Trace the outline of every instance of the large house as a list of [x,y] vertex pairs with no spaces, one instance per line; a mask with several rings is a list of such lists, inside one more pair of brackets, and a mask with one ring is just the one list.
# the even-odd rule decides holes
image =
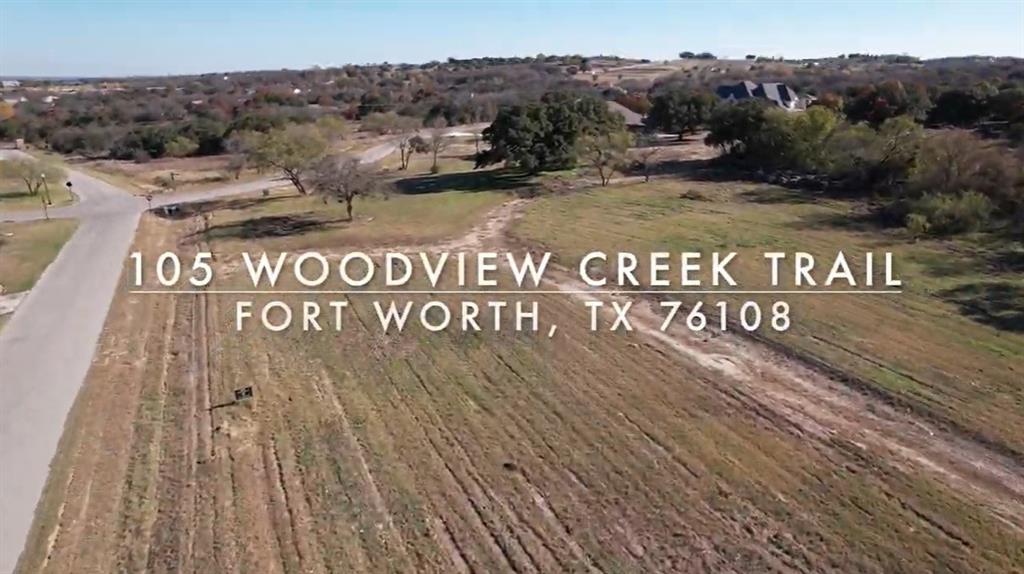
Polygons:
[[724,85],[717,88],[716,93],[722,99],[728,101],[740,101],[754,98],[765,100],[787,110],[804,109],[805,103],[794,90],[782,83],[756,83],[749,81],[743,81],[733,85]]

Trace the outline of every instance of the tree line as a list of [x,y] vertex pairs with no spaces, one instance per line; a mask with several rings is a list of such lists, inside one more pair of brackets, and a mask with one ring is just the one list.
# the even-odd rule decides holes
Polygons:
[[1024,233],[1024,163],[1010,148],[962,129],[927,130],[910,115],[891,116],[879,123],[857,122],[828,107],[817,106],[795,115],[754,101],[719,107],[708,117],[706,143],[722,149],[724,161],[764,173],[784,173],[783,181],[810,184],[876,200],[881,206],[878,213],[885,221],[906,226],[914,235],[945,234],[1001,228]]
[[429,124],[441,119],[450,125],[492,121],[501,107],[537,97],[553,89],[592,89],[568,75],[565,68],[586,61],[578,56],[539,56],[535,58],[455,60],[420,66],[385,64],[296,71],[256,72],[178,77],[99,81],[77,93],[56,93],[56,99],[42,98],[47,92],[22,91],[28,101],[0,104],[0,139],[12,140],[17,138],[67,154],[143,161],[168,156],[214,155],[225,152],[227,140],[239,132],[255,131],[264,133],[295,124],[309,124],[329,115],[360,121],[373,114],[393,112]]

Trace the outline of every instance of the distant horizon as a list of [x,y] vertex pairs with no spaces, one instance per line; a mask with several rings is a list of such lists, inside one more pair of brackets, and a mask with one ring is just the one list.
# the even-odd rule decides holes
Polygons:
[[342,63],[423,62],[494,54],[613,54],[656,61],[672,59],[681,51],[704,51],[741,58],[748,53],[794,60],[837,56],[842,53],[909,54],[925,59],[979,54],[994,57],[1024,57],[1024,2],[997,0],[929,3],[917,2],[880,3],[843,1],[815,3],[782,0],[768,4],[749,1],[717,2],[498,2],[239,2],[109,2],[8,0],[0,4],[0,76],[11,78],[92,78],[157,77],[247,71],[336,67]]
[[[325,66],[314,64],[304,67],[268,68],[259,68],[228,70],[214,70],[179,73],[157,74],[103,75],[69,75],[57,76],[11,75],[0,74],[0,80],[52,81],[165,78],[209,75],[214,74],[238,74],[280,71],[302,71],[316,68],[327,69],[340,69],[350,65],[359,67],[384,65],[399,66],[419,66],[436,60],[426,60],[421,62],[404,61],[400,62],[375,62],[355,63],[351,62]],[[1022,56],[1005,56],[985,54],[967,54],[917,58],[922,62],[955,59],[1003,59],[1024,60]],[[615,54],[606,54],[590,55],[574,53],[546,55],[563,57],[579,55],[586,59],[607,58],[620,58],[624,60],[640,60],[645,59],[652,63],[667,61],[677,61],[682,58],[657,59],[640,56],[623,56]],[[817,60],[837,59],[848,54],[842,54],[784,59],[791,62]],[[535,55],[486,55],[457,59],[462,60],[492,58],[523,58],[536,56]],[[736,61],[744,60],[746,56],[722,55],[715,54],[715,60]],[[913,54],[903,52],[899,53],[869,53],[873,56],[904,56],[917,57]],[[447,58],[435,61],[446,63]],[[849,52],[856,54],[866,54],[858,52]]]

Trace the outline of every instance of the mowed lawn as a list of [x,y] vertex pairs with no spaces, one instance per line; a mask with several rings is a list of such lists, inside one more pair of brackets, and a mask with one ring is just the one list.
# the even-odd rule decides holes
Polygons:
[[[531,204],[513,232],[519,240],[556,252],[561,263],[574,269],[582,255],[593,250],[634,252],[640,255],[655,251],[740,252],[730,269],[743,289],[769,289],[770,269],[761,254],[766,251],[810,252],[819,260],[818,280],[822,281],[838,251],[843,251],[857,274],[864,268],[863,253],[892,251],[904,292],[898,295],[701,296],[707,306],[718,300],[759,300],[764,308],[780,298],[792,304],[793,327],[782,336],[763,328],[758,333],[801,357],[824,363],[851,376],[853,384],[1021,460],[1024,456],[1024,297],[1024,246],[1009,239],[980,236],[946,240],[914,241],[899,230],[881,230],[857,212],[854,204],[765,185],[662,180],[644,184],[622,185],[575,194],[543,198]],[[783,285],[792,286],[792,263],[784,267]]]
[[[13,210],[43,209],[42,198],[45,192],[41,189],[37,195],[29,193],[24,182],[18,179],[6,178],[0,178],[0,211]],[[51,204],[47,207],[54,208],[69,205],[75,201],[75,197],[65,186],[63,181],[56,184],[50,184],[50,192]]]
[[195,237],[212,242],[215,249],[230,251],[248,241],[260,240],[260,247],[270,251],[313,249],[357,250],[384,245],[405,245],[427,243],[467,231],[482,218],[485,213],[511,198],[508,193],[487,191],[475,192],[455,191],[416,195],[393,194],[356,199],[353,220],[348,222],[344,204],[314,196],[299,196],[292,187],[276,189],[269,197],[252,197],[212,202],[190,208],[208,215],[208,228]]
[[51,220],[25,223],[0,223],[0,283],[6,293],[14,293],[30,289],[53,260],[77,227],[77,220]]

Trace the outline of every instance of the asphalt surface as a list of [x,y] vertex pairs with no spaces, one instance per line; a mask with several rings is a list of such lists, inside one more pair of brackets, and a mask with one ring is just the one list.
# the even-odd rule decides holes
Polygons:
[[[141,214],[149,207],[145,199],[130,194],[87,174],[71,170],[67,171],[79,202],[49,211],[49,218],[78,218],[79,227],[0,332],[0,572],[13,572],[23,548],[63,429],[65,419],[86,376]],[[207,200],[254,191],[283,183],[270,178],[208,190],[155,196],[152,207]],[[389,141],[364,151],[359,158],[365,163],[378,162],[396,149]],[[0,221],[31,221],[45,218],[42,210],[0,212]],[[32,156],[13,150],[0,150],[0,156],[11,158]]]

